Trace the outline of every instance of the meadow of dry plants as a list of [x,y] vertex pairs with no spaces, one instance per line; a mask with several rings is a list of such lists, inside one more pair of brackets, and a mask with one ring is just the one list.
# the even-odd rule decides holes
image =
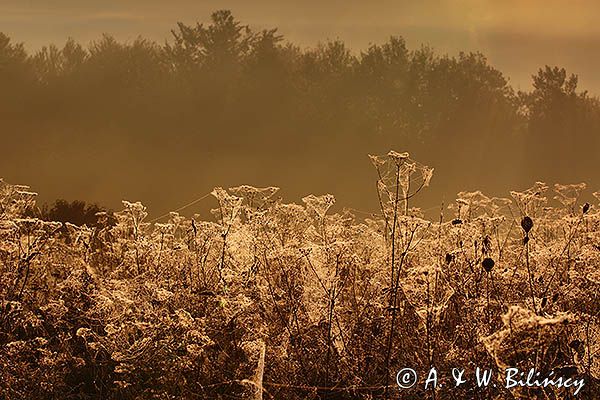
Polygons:
[[144,205],[124,201],[121,212],[100,214],[96,226],[77,226],[30,217],[36,195],[27,187],[0,182],[0,398],[7,399],[363,399],[386,398],[419,399],[573,399],[571,392],[561,388],[529,389],[446,387],[425,390],[421,384],[400,392],[394,375],[405,366],[423,372],[434,366],[441,371],[478,366],[499,371],[507,367],[530,368],[583,377],[586,385],[576,398],[599,399],[600,359],[600,213],[597,206],[580,200],[585,184],[549,186],[538,181],[532,188],[503,198],[490,198],[480,192],[460,192],[453,204],[440,205],[439,219],[429,220],[413,204],[429,184],[434,170],[411,159],[407,153],[391,152],[383,156],[371,156],[380,212],[357,216],[348,210],[332,213],[333,195],[308,195],[298,204],[286,204],[277,197],[278,187],[215,188],[212,193],[218,204],[211,217],[184,217],[174,212],[159,221],[150,221]]

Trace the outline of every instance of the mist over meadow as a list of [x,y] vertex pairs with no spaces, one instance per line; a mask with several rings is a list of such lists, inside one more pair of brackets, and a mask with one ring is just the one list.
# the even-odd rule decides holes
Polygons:
[[401,34],[359,50],[352,50],[342,41],[324,41],[312,47],[301,47],[283,37],[274,25],[270,30],[253,30],[228,11],[216,11],[207,22],[189,25],[173,23],[172,38],[162,44],[143,38],[121,43],[108,34],[86,44],[72,39],[32,51],[16,37],[0,34],[0,126],[4,150],[0,170],[8,182],[29,184],[47,203],[58,198],[78,199],[118,209],[121,199],[142,200],[154,214],[166,212],[209,192],[214,187],[244,184],[280,186],[286,200],[297,201],[308,193],[333,193],[341,205],[369,211],[377,208],[373,175],[366,153],[382,154],[391,149],[405,151],[435,169],[435,179],[419,205],[439,209],[440,202],[451,203],[458,191],[479,189],[490,194],[505,195],[512,189],[523,189],[538,181],[566,183],[586,182],[593,190],[600,183],[594,174],[599,145],[600,108],[597,97],[578,85],[577,73],[552,64],[532,71],[532,89],[522,92],[511,87],[506,77],[479,53],[442,54],[427,46],[408,48]]

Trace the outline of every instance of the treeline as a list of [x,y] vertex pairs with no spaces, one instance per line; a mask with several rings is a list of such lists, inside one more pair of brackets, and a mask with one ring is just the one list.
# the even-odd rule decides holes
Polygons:
[[[0,33],[0,128],[3,132],[3,142],[18,148],[42,141],[46,144],[41,151],[59,153],[66,148],[73,149],[88,141],[124,149],[116,159],[108,158],[95,168],[103,171],[90,179],[119,175],[117,170],[131,164],[160,165],[174,176],[173,188],[186,182],[193,173],[229,180],[239,171],[268,177],[275,185],[292,176],[300,194],[330,188],[343,192],[337,196],[364,206],[361,195],[350,193],[369,178],[364,153],[384,152],[392,148],[409,151],[435,168],[439,186],[460,189],[474,185],[493,190],[544,179],[551,181],[586,180],[600,184],[594,170],[599,147],[600,107],[598,99],[577,88],[577,77],[558,67],[542,67],[533,77],[533,90],[526,92],[515,91],[504,76],[479,53],[462,53],[454,57],[436,54],[429,46],[410,50],[399,36],[356,53],[341,41],[331,41],[306,50],[287,41],[275,29],[256,31],[236,20],[229,11],[217,11],[208,24],[187,25],[178,23],[169,42],[160,44],[141,38],[124,44],[107,35],[85,47],[71,39],[63,47],[50,46],[29,54],[22,45]],[[130,171],[129,185],[150,185],[147,167]],[[155,204],[168,206],[183,199],[165,199],[163,195]],[[210,162],[210,170],[199,171]]]

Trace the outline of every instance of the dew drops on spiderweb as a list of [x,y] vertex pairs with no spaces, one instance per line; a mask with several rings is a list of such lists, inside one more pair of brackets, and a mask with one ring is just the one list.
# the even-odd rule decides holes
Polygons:
[[328,194],[317,196],[311,194],[301,199],[306,205],[309,210],[314,212],[320,217],[318,218],[323,218],[327,212],[335,203],[335,199],[333,195]]

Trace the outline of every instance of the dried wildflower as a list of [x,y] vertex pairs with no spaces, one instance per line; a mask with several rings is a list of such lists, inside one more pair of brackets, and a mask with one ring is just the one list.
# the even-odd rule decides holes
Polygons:
[[220,187],[215,187],[211,193],[219,203],[219,208],[211,211],[220,218],[222,224],[224,225],[225,231],[227,231],[227,227],[232,226],[238,217],[240,212],[243,198],[229,194],[227,191]]
[[579,197],[581,193],[586,187],[586,183],[581,183],[579,184],[571,184],[567,185],[555,184],[554,191],[558,194],[554,198],[566,207],[573,207]]
[[324,195],[320,196],[315,196],[311,194],[311,195],[304,197],[302,200],[306,205],[309,210],[313,211],[322,219],[325,215],[331,206],[335,205],[335,199],[333,195],[329,194]]
[[434,170],[434,168],[429,168],[431,167],[424,166],[422,169],[422,175],[423,187],[428,187],[431,180],[433,176]]
[[368,155],[371,162],[376,169],[383,166],[385,164],[385,160],[381,157],[376,155]]
[[410,156],[408,152],[399,153],[395,151],[391,150],[393,151],[388,152],[388,157],[390,157],[396,164],[400,164],[409,159]]
[[521,222],[521,226],[525,233],[529,233],[531,229],[532,229],[534,225],[533,221],[529,216],[525,216],[522,220]]
[[488,336],[481,339],[487,351],[494,359],[498,367],[507,368],[521,362],[528,362],[526,357],[514,359],[520,354],[524,355],[539,348],[546,348],[564,334],[565,330],[564,325],[574,322],[574,315],[566,313],[559,313],[552,317],[539,316],[533,311],[517,306],[511,306],[502,317],[504,328]]
[[229,188],[229,191],[242,198],[251,206],[262,206],[267,202],[279,191],[280,187],[271,187],[259,188],[247,185],[243,185],[235,187]]
[[484,258],[482,262],[482,266],[486,272],[490,273],[495,264],[494,260],[492,258],[486,257],[488,258]]
[[583,206],[582,208],[582,212],[583,214],[587,214],[590,209],[590,204],[586,202]]

